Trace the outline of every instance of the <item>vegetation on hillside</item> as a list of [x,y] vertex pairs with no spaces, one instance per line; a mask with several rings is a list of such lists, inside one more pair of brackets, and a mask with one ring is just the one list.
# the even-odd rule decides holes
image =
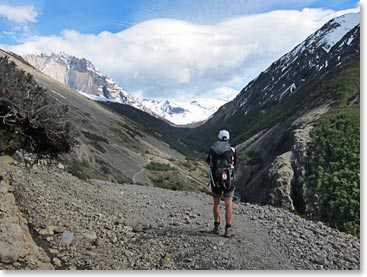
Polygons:
[[149,164],[145,166],[146,169],[154,171],[171,171],[176,169],[174,168],[168,164],[159,163],[155,162],[150,162]]
[[360,119],[359,96],[359,67],[355,66],[336,75],[334,79],[327,85],[326,89],[327,97],[332,97],[337,101],[337,105],[330,114],[320,119],[316,124],[312,134],[312,142],[310,145],[309,183],[314,187],[319,198],[323,219],[331,226],[355,235],[359,235],[360,231]]
[[324,220],[332,226],[341,230],[359,236],[360,218],[360,134],[359,109],[354,108],[338,111],[321,119],[317,124],[312,134],[312,138],[311,157],[312,157],[310,181],[312,185],[316,186],[317,195],[318,194]]
[[245,165],[247,165],[251,166],[260,164],[260,166],[263,162],[262,158],[261,157],[259,152],[255,151],[247,151],[249,152],[241,153],[239,154],[238,159],[242,161]]
[[1,152],[10,154],[21,148],[42,155],[48,154],[53,155],[63,152],[69,152],[75,142],[75,132],[66,117],[67,107],[59,105],[56,101],[48,96],[45,90],[37,85],[31,74],[19,70],[14,62],[10,62],[7,57],[0,57],[0,150]]

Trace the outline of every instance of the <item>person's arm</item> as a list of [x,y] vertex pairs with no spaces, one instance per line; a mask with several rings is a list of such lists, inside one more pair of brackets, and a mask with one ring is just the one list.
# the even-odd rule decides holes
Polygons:
[[210,164],[211,156],[211,152],[210,150],[206,159],[207,163]]
[[235,166],[237,161],[236,154],[236,150],[233,146],[232,148],[233,162],[233,166]]

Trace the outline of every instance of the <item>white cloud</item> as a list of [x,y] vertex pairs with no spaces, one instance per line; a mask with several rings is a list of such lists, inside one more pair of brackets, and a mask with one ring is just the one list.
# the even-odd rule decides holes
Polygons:
[[17,23],[35,22],[37,21],[38,13],[33,6],[14,6],[2,4],[1,6],[0,4],[0,17],[4,17],[8,20]]
[[34,36],[29,38],[21,44],[13,47],[7,46],[1,46],[19,54],[34,53],[47,53],[63,51],[78,57],[84,57],[90,60],[105,74],[113,78],[130,93],[137,92],[140,96],[173,98],[186,100],[203,95],[207,96],[211,91],[215,96],[223,87],[240,90],[252,79],[279,57],[290,50],[330,19],[347,11],[336,12],[331,10],[311,9],[305,9],[301,11],[276,11],[255,15],[238,17],[215,25],[199,25],[172,19],[160,19],[144,22],[118,33],[103,32],[97,35],[84,34],[71,30],[64,30],[59,36]]

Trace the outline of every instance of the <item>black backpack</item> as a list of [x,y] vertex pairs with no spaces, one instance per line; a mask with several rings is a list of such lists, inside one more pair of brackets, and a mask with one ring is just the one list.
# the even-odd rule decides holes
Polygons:
[[224,188],[225,189],[230,189],[232,185],[232,181],[233,175],[231,163],[232,159],[232,155],[231,151],[227,151],[219,155],[213,152],[211,159],[211,167],[213,182],[213,186],[217,186],[218,185]]

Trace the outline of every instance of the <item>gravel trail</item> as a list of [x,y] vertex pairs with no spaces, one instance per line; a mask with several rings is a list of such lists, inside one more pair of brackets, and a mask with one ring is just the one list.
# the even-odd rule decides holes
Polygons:
[[[224,203],[222,207],[222,226],[221,235],[215,235],[211,233],[213,223],[212,214],[212,196],[202,193],[165,190],[158,188],[127,184],[116,184],[93,180],[83,181],[55,166],[46,168],[36,167],[30,170],[12,166],[11,179],[17,204],[27,219],[34,239],[45,251],[55,269],[136,269],[145,270],[158,269],[255,270],[296,269],[303,270],[326,269],[360,270],[360,242],[357,238],[327,227],[320,223],[316,224],[284,210],[271,207],[239,203],[234,203],[234,224],[236,236],[229,239],[224,237]],[[66,241],[67,234],[71,235],[71,241]]]

